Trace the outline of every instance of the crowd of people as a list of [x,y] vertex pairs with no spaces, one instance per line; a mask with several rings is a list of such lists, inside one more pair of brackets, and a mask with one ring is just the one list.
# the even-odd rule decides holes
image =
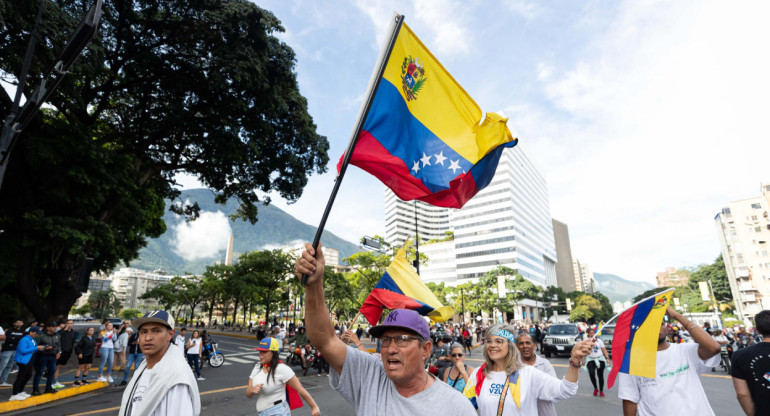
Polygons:
[[[321,409],[302,384],[290,366],[280,361],[279,352],[289,343],[301,347],[313,345],[330,365],[329,384],[361,415],[389,414],[508,415],[556,415],[554,402],[573,398],[578,390],[579,370],[587,371],[596,396],[604,397],[605,373],[612,365],[608,349],[596,335],[596,327],[582,325],[579,339],[570,350],[566,374],[559,379],[550,362],[537,353],[548,327],[537,324],[486,324],[473,322],[429,326],[425,318],[411,309],[393,309],[380,324],[365,331],[378,342],[376,352],[371,352],[360,342],[365,330],[345,323],[333,323],[325,303],[323,287],[323,255],[308,246],[294,267],[298,277],[307,274],[305,323],[293,332],[277,324],[258,343],[259,359],[249,375],[245,396],[254,400],[259,416],[288,415],[305,400],[313,416],[321,415]],[[25,400],[29,395],[23,390],[32,377],[32,395],[40,394],[39,386],[42,376],[46,376],[45,394],[57,391],[59,370],[74,353],[78,361],[74,385],[86,384],[97,349],[100,357],[97,380],[112,382],[113,360],[125,370],[121,384],[125,386],[119,415],[199,415],[201,407],[197,381],[206,380],[201,375],[199,362],[207,337],[206,331],[175,331],[174,318],[165,311],[154,311],[114,329],[108,320],[98,332],[91,326],[82,336],[73,331],[72,321],[41,326],[34,322],[24,330],[22,321],[16,321],[8,331],[0,330],[0,340],[5,341],[0,356],[0,384],[6,386],[10,373],[17,372],[11,400]],[[625,416],[697,414],[714,415],[698,376],[720,364],[723,345],[735,345],[731,374],[738,402],[747,416],[770,414],[770,402],[766,397],[770,382],[770,310],[756,314],[754,333],[739,325],[736,330],[699,326],[669,306],[658,335],[655,378],[618,373],[618,396]],[[471,366],[466,360],[474,350],[480,353],[481,365]],[[308,365],[303,353],[301,366]]]

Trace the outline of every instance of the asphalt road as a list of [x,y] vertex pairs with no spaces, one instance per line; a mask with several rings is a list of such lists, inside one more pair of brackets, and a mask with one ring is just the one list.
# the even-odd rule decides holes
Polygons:
[[[203,415],[221,414],[234,415],[256,415],[255,400],[245,398],[245,389],[250,372],[258,359],[257,352],[252,350],[256,341],[218,336],[219,345],[226,357],[225,365],[217,369],[204,367],[202,375],[208,379],[199,382]],[[7,414],[10,415],[30,414],[59,416],[64,415],[117,415],[123,391],[123,387],[109,387],[95,392]],[[615,415],[621,414],[621,403],[617,396],[617,386],[606,392],[606,398],[592,396],[593,388],[587,373],[581,370],[578,395],[573,399],[556,403],[558,414],[580,416]],[[730,378],[723,370],[703,375],[701,381],[716,415],[741,415],[742,411],[737,402]],[[330,387],[326,376],[317,377],[312,371],[306,376],[298,375],[302,383],[320,406],[323,415],[355,416],[353,408]],[[567,357],[550,359],[559,377],[563,376],[567,369]],[[474,351],[468,362],[475,367],[481,363],[479,352]],[[310,408],[306,405],[291,414],[302,416],[310,415]],[[0,400],[6,400],[10,393],[10,389],[0,389]],[[72,371],[59,378],[65,383],[72,380]],[[671,398],[677,400],[686,398]]]

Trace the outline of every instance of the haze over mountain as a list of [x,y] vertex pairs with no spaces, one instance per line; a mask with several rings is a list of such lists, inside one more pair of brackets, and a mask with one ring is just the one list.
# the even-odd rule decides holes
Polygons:
[[[164,217],[167,227],[166,233],[156,239],[149,239],[146,247],[141,250],[139,258],[131,262],[130,266],[148,270],[161,269],[170,274],[202,273],[207,265],[211,265],[224,258],[230,233],[234,236],[234,258],[248,251],[277,248],[302,242],[313,241],[317,227],[301,222],[277,207],[258,205],[258,221],[254,224],[240,220],[232,221],[228,217],[235,213],[239,203],[234,199],[228,200],[224,206],[214,203],[214,195],[209,189],[193,189],[182,191],[181,200],[189,203],[197,202],[200,207],[200,217],[196,220],[188,223],[180,216],[168,211],[170,201],[166,201],[166,213]],[[358,251],[357,245],[336,236],[326,228],[321,240],[324,247],[335,248],[340,251],[340,261]]]
[[608,297],[611,302],[619,301],[622,302],[629,301],[637,295],[647,290],[651,289],[655,286],[647,282],[630,281],[613,274],[594,273],[594,277],[596,284],[596,289]]

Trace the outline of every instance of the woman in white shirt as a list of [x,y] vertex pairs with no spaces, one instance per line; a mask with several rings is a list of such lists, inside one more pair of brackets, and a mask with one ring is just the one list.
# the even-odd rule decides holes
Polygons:
[[[591,351],[585,359],[585,364],[594,388],[593,396],[601,395],[602,398],[606,395],[603,393],[604,383],[604,371],[610,361],[608,353],[602,340],[597,337]],[[589,328],[586,333],[586,339],[592,339],[595,335],[594,329]]]
[[578,372],[582,358],[589,353],[593,344],[592,340],[577,342],[571,352],[570,366],[564,379],[559,380],[531,366],[523,365],[514,337],[515,329],[512,325],[494,324],[487,330],[483,353],[485,362],[469,376],[467,385],[463,393],[479,410],[481,416],[503,415],[512,416],[538,414],[537,399],[550,401],[568,399],[574,397],[577,391]]
[[259,416],[287,416],[291,415],[290,405],[286,398],[292,395],[287,393],[287,385],[296,392],[310,405],[312,416],[320,416],[321,412],[314,400],[301,384],[291,368],[279,361],[279,343],[277,339],[268,337],[261,340],[256,350],[260,351],[259,357],[260,362],[256,364],[250,375],[246,395],[248,399],[257,396],[256,410]]
[[[117,335],[114,330],[112,322],[104,320],[104,330],[100,332],[100,335],[102,342],[99,352],[100,358],[100,362],[97,381],[100,382],[104,382],[113,383],[114,381],[111,374],[113,368],[114,350],[114,344],[117,340]],[[105,378],[103,375],[105,364],[106,364],[107,377]]]
[[187,358],[188,362],[191,367],[194,365],[194,370],[197,376],[197,380],[202,381],[206,379],[201,376],[200,367],[200,361],[199,361],[202,345],[202,340],[200,337],[199,331],[195,330],[192,334],[191,338],[187,341],[186,345],[187,353]]

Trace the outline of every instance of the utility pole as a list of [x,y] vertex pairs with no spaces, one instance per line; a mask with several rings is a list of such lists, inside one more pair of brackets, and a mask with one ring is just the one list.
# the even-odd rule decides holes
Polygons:
[[414,206],[415,228],[415,237],[416,257],[414,262],[414,266],[419,277],[420,272],[419,255],[419,235],[418,231],[417,212],[417,202],[418,201],[414,200]]

